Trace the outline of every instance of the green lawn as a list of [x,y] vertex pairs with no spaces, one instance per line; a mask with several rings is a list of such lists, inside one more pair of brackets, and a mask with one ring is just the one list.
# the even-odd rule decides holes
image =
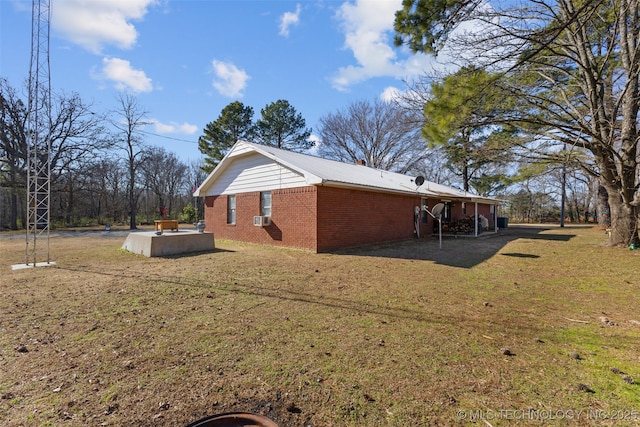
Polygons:
[[51,238],[52,267],[12,271],[9,265],[24,262],[24,240],[0,237],[0,364],[0,423],[4,426],[38,425],[97,426],[147,425],[182,426],[210,414],[237,411],[262,413],[284,426],[532,425],[539,418],[549,419],[545,425],[602,425],[631,426],[640,424],[640,273],[640,251],[607,247],[604,232],[594,227],[511,228],[480,239],[446,238],[439,250],[437,239],[423,239],[322,254],[218,240],[216,252],[169,258],[147,258],[120,250],[124,237],[85,236]]

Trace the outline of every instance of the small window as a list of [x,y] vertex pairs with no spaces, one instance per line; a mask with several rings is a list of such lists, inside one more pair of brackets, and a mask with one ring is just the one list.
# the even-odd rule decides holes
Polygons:
[[261,192],[260,207],[260,211],[262,216],[271,216],[272,205],[271,204],[271,192]]
[[228,195],[227,198],[227,224],[235,224],[236,222],[236,196],[234,195]]
[[466,215],[467,214],[466,203],[464,202],[462,202],[462,211],[463,215]]

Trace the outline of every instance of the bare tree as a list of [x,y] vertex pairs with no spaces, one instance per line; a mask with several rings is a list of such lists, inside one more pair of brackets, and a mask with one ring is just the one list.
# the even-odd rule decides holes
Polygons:
[[[102,117],[91,110],[91,105],[83,101],[78,94],[62,94],[52,96],[51,128],[42,129],[42,133],[51,144],[49,161],[51,169],[50,177],[53,196],[59,198],[61,192],[66,193],[64,211],[70,212],[74,209],[73,184],[73,174],[87,159],[92,157],[108,143],[102,123]],[[5,79],[0,79],[0,183],[10,191],[10,228],[17,229],[18,207],[18,194],[24,194],[26,187],[26,161],[27,151],[26,122],[27,114],[26,105]],[[56,214],[51,216],[65,217],[65,215]]]
[[121,93],[117,97],[118,109],[113,112],[114,117],[110,122],[116,130],[116,143],[126,154],[126,158],[128,174],[127,192],[128,196],[129,217],[130,229],[137,229],[136,220],[137,208],[137,204],[139,196],[136,186],[136,179],[146,151],[144,142],[141,135],[142,128],[150,123],[145,120],[148,113],[138,102],[137,98],[129,94]]
[[106,223],[114,223],[123,221],[126,217],[128,204],[127,191],[126,167],[125,162],[121,159],[104,159],[92,165],[96,180],[93,185],[94,193],[99,195],[100,205],[100,217],[104,216]]
[[[204,170],[204,161],[192,161],[188,166],[187,174],[188,178],[186,184],[185,192],[189,195],[189,200],[191,200],[193,196],[192,195],[195,190],[206,178],[207,174]],[[196,219],[204,218],[204,207],[203,198],[198,198],[194,200],[193,199]]]
[[415,126],[415,118],[411,112],[401,108],[396,103],[388,103],[378,99],[372,102],[360,101],[350,104],[346,110],[320,117],[320,142],[319,155],[340,161],[355,162],[363,160],[371,167],[403,173],[420,170],[426,152],[425,143],[420,136],[420,128]]
[[187,178],[187,166],[179,160],[174,153],[170,153],[162,148],[153,148],[153,150],[149,150],[145,158],[145,162],[142,167],[144,179],[150,190],[154,193],[159,208],[167,208],[167,214],[170,218],[174,212],[174,205]]
[[424,176],[426,180],[437,183],[454,187],[461,186],[460,178],[451,170],[447,156],[442,146],[437,146],[435,147],[428,147],[426,153],[425,157],[416,171],[419,175]]
[[19,195],[24,193],[26,185],[26,134],[27,106],[20,98],[13,87],[11,87],[5,79],[0,79],[0,187],[8,190],[9,196],[9,212],[8,227],[14,230],[18,228],[18,217]]
[[[498,71],[499,76],[491,86],[500,86],[512,103],[493,118],[495,123],[508,123],[519,129],[523,137],[529,136],[529,149],[535,148],[534,155],[562,162],[557,153],[561,144],[587,174],[598,178],[607,193],[611,224],[610,244],[640,244],[638,229],[640,222],[640,123],[638,116],[640,109],[640,3],[636,0],[618,0],[580,1],[576,0],[505,2],[490,6],[480,0],[458,0],[447,2],[407,0],[395,15],[396,45],[405,44],[413,51],[436,53],[446,44],[453,50],[452,57],[465,58],[471,62]],[[456,27],[471,20],[484,31],[453,33]],[[554,141],[555,147],[549,146],[548,141]]]

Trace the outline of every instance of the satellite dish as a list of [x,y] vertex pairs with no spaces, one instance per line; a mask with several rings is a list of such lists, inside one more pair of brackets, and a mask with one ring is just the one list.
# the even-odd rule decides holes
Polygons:
[[417,176],[414,181],[417,186],[421,186],[425,181],[425,178],[422,176]]
[[444,204],[442,203],[438,203],[432,208],[432,212],[433,216],[438,217],[440,217],[442,212],[444,208]]

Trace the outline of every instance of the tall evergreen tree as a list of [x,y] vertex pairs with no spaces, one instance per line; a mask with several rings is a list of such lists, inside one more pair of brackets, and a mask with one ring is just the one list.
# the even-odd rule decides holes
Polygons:
[[[530,142],[526,147],[534,155],[549,156],[549,143],[555,143],[555,152],[562,146],[578,160],[582,169],[598,179],[607,192],[611,223],[610,245],[640,244],[638,229],[640,225],[640,58],[640,3],[636,0],[602,0],[594,1],[574,0],[506,2],[494,7],[486,7],[478,0],[404,0],[402,9],[395,14],[396,45],[407,44],[412,51],[437,52],[446,40],[451,47],[462,51],[458,58],[467,58],[476,63],[490,63],[504,74],[503,81],[517,103],[502,112],[501,119],[519,129],[522,135],[528,135]],[[451,33],[460,24],[471,21],[484,24],[484,31]]]
[[293,106],[286,100],[279,100],[264,107],[261,111],[261,118],[257,120],[255,127],[257,141],[262,144],[293,151],[304,151],[314,146],[314,142],[309,140],[311,133],[311,128],[306,128],[306,123],[301,114],[297,112]]
[[433,82],[430,87],[431,96],[424,106],[424,115],[425,123],[422,129],[423,136],[431,146],[441,145],[446,153],[449,165],[455,173],[461,176],[464,190],[469,191],[471,183],[484,191],[490,188],[500,188],[501,170],[510,160],[509,146],[514,133],[510,126],[493,123],[493,116],[508,102],[494,83],[497,78],[484,70],[471,66],[462,68],[457,72],[446,77],[440,82]]
[[254,112],[252,107],[243,105],[240,101],[234,101],[223,108],[218,119],[207,124],[203,131],[203,135],[199,137],[198,144],[200,152],[205,155],[203,170],[208,173],[212,171],[223,158],[234,143],[240,139],[244,139],[251,140],[253,135],[253,125],[252,121]]

